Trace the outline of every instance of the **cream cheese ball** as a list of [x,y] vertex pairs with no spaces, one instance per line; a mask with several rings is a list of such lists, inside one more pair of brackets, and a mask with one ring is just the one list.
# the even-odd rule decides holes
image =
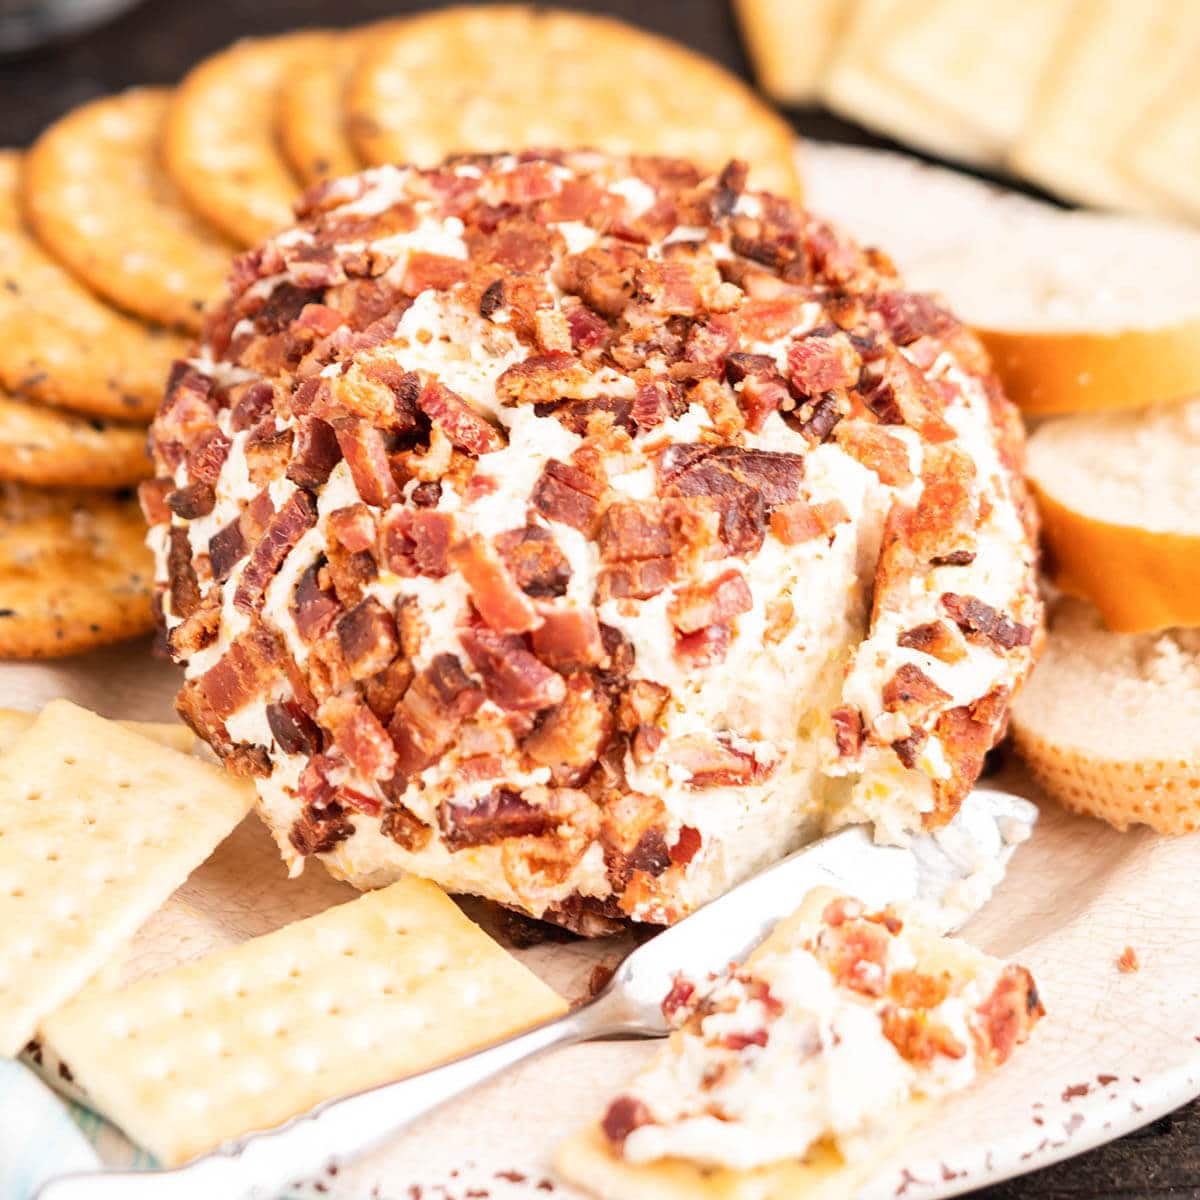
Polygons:
[[311,856],[359,887],[379,887],[408,871],[591,934],[628,920],[669,923],[828,827],[866,821],[887,841],[948,821],[974,782],[1042,637],[1031,510],[1020,477],[1021,429],[976,340],[931,297],[906,292],[883,254],[859,247],[784,198],[747,191],[741,163],[707,178],[685,161],[542,152],[456,159],[437,169],[384,167],[318,187],[301,202],[297,225],[240,258],[194,358],[177,366],[151,435],[159,476],[143,488],[169,651],[187,670],[178,709],[233,770],[255,777],[260,810],[294,872]]

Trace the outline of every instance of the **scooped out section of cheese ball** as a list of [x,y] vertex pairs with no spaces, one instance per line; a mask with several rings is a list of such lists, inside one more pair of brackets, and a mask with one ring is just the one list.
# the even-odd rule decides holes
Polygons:
[[438,169],[382,168],[322,186],[303,201],[297,225],[241,258],[195,357],[176,369],[152,433],[159,477],[143,487],[169,649],[186,670],[179,710],[233,770],[255,776],[261,812],[294,870],[312,857],[360,887],[380,886],[407,870],[592,934],[626,920],[669,923],[832,824],[869,820],[887,840],[949,820],[973,782],[1041,637],[1028,503],[1018,475],[1021,431],[974,338],[932,298],[905,292],[884,255],[859,248],[785,199],[746,191],[739,163],[708,179],[685,162],[558,152],[455,160]]

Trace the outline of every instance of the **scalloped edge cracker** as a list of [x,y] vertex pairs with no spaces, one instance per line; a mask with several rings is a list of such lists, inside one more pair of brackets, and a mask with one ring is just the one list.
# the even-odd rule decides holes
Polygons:
[[768,94],[781,103],[792,106],[817,102],[819,86],[853,7],[850,0],[734,0],[733,5],[744,42],[760,85]]
[[200,759],[179,753],[61,699],[48,704],[34,723],[0,758],[0,929],[0,1055],[15,1056],[35,1033],[39,1021],[81,990],[251,809],[254,789]]
[[230,1138],[273,1126],[324,1101],[388,1082],[473,1050],[567,1010],[565,1001],[470,921],[437,886],[410,876],[393,885],[251,941],[110,993],[93,989],[42,1023],[43,1038],[65,1061],[100,1110],[167,1165],[177,1164]]

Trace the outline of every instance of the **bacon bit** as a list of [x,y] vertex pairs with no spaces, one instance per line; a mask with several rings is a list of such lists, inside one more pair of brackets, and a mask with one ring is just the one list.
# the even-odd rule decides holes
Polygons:
[[321,731],[316,724],[294,700],[273,702],[266,707],[266,717],[273,737],[279,749],[285,754],[313,756],[320,752],[322,745]]
[[397,754],[390,737],[378,719],[365,704],[360,701],[334,696],[326,700],[319,712],[320,723],[332,734],[335,747],[351,762],[359,773],[367,780],[389,779],[395,774],[397,767]]
[[[804,310],[809,301],[797,290],[786,290],[776,294],[751,296],[742,306],[738,314],[744,340],[773,341],[791,334],[804,318]],[[760,281],[769,279],[778,283],[775,277],[758,271],[753,278]],[[758,290],[764,290],[761,282]]]
[[212,644],[219,634],[221,610],[221,601],[219,589],[209,590],[190,614],[171,630],[167,639],[171,655],[178,661],[187,659],[200,650]]
[[939,620],[912,627],[898,636],[897,644],[902,647],[914,649],[947,663],[959,662],[966,657],[966,649],[952,627]]
[[1137,973],[1140,969],[1140,961],[1134,946],[1126,946],[1117,960],[1117,969],[1123,973]]
[[925,829],[939,828],[952,818],[981,772],[985,755],[996,739],[998,729],[990,722],[977,720],[968,706],[959,706],[942,713],[932,731],[942,745],[951,769],[950,778],[933,780],[934,809],[923,817]]
[[889,744],[904,768],[911,769],[915,767],[920,752],[929,737],[924,730],[916,730],[904,738],[894,740]]
[[264,487],[275,479],[282,477],[291,459],[293,436],[290,429],[276,430],[272,419],[249,433],[244,445],[244,452],[250,481],[257,487]]
[[573,350],[586,351],[598,349],[608,341],[611,335],[611,328],[605,320],[582,303],[576,302],[563,307]]
[[625,732],[633,732],[636,728],[656,724],[671,694],[670,690],[663,685],[649,680],[639,679],[630,681],[621,694],[617,708],[618,725]]
[[315,525],[317,517],[316,504],[309,493],[297,490],[269,521],[242,572],[234,597],[234,606],[246,613],[256,612],[261,608],[266,588],[288,555],[306,531]]
[[452,514],[433,510],[416,510],[400,509],[391,511],[384,517],[380,527],[379,546],[383,564],[395,574],[409,576],[415,573],[436,578],[444,577],[450,570],[450,548],[455,530],[455,520]]
[[531,602],[520,588],[504,561],[493,547],[477,534],[454,544],[449,553],[449,560],[465,581],[476,609],[489,627],[498,634],[520,634],[536,628],[542,620]]
[[327,520],[331,533],[344,548],[354,553],[371,550],[375,545],[377,534],[374,514],[364,503],[358,503],[329,512]]
[[915,664],[904,662],[882,688],[883,707],[890,712],[899,712],[911,719],[919,719],[931,708],[948,702],[953,697],[935,683]]
[[670,556],[672,549],[672,541],[661,505],[634,501],[617,501],[608,506],[601,517],[597,538],[601,559],[611,562],[624,562]]
[[677,591],[668,606],[667,615],[676,629],[683,634],[693,633],[710,625],[726,623],[735,617],[753,609],[753,596],[740,570],[729,570],[707,583],[688,586]]
[[597,601],[601,603],[611,598],[622,599],[647,599],[661,592],[675,575],[675,561],[670,558],[655,558],[623,563],[615,563],[601,569],[597,581]]
[[333,469],[342,456],[339,440],[332,426],[319,418],[305,415],[297,418],[292,457],[285,474],[287,478],[301,487],[311,489],[320,488],[326,483]]
[[392,473],[382,432],[374,426],[359,420],[342,420],[335,428],[336,439],[349,468],[356,489],[361,499],[370,506],[384,508],[397,503],[403,498]]
[[849,407],[845,401],[831,394],[824,394],[814,401],[807,401],[791,412],[784,411],[784,421],[798,430],[814,446],[826,442],[833,431],[848,413]]
[[350,677],[356,681],[364,680],[385,669],[400,651],[395,620],[384,606],[374,597],[369,597],[339,617],[335,626]]
[[178,617],[185,618],[197,609],[201,600],[198,582],[193,562],[190,542],[186,528],[179,526],[172,526],[168,535],[167,569],[172,612]]
[[684,825],[680,828],[677,839],[669,848],[669,855],[672,864],[680,867],[688,865],[700,850],[702,845],[702,838],[700,832],[692,826]]
[[190,520],[205,516],[212,512],[215,505],[215,493],[211,484],[204,482],[196,482],[171,491],[165,496],[165,503],[170,512],[185,520]]
[[522,741],[522,749],[534,763],[553,767],[581,768],[594,764],[611,735],[613,723],[609,705],[597,691],[590,677],[581,671],[567,678],[565,699],[541,717],[533,732]]
[[941,443],[952,441],[956,436],[954,428],[945,421],[942,415],[944,404],[939,394],[916,366],[899,354],[880,359],[864,371],[860,386],[863,402],[882,422],[890,424],[906,424],[913,428],[928,442]]
[[975,597],[944,593],[941,598],[942,607],[970,640],[982,644],[992,643],[1006,650],[1031,645],[1034,630],[1029,626],[1018,624],[994,608]]
[[437,381],[429,381],[423,388],[418,399],[419,406],[435,425],[440,427],[454,445],[469,454],[478,456],[502,450],[507,443],[504,435],[482,416],[474,411],[463,398]]
[[690,772],[688,786],[693,789],[717,786],[743,786],[766,779],[774,769],[774,764],[765,764],[749,753],[736,748],[722,735],[689,734],[672,741],[670,748],[670,761],[679,764]]
[[[691,1005],[696,992],[695,984],[680,973],[675,975],[670,990],[662,1003],[661,1008],[664,1017],[669,1024],[678,1027],[688,1014],[685,1010]],[[683,1018],[679,1016],[683,1011]]]
[[534,654],[549,666],[560,671],[599,665],[606,657],[595,608],[587,607],[541,605],[538,610],[542,622],[532,631],[532,643]]
[[719,1038],[717,1044],[732,1051],[740,1051],[752,1046],[764,1047],[768,1044],[769,1034],[765,1027],[748,1034],[739,1032],[728,1033]]
[[654,1122],[652,1115],[646,1105],[640,1100],[630,1096],[621,1096],[611,1102],[601,1122],[603,1132],[610,1142],[619,1146],[635,1129]]
[[138,486],[137,492],[140,507],[147,525],[151,526],[168,524],[171,519],[171,511],[166,504],[166,496],[176,488],[173,479],[168,476],[142,481]]
[[[434,830],[423,822],[406,807],[397,800],[390,800],[383,810],[380,827],[382,833],[410,852],[417,852],[424,848],[432,838]],[[389,790],[390,781],[380,784],[385,791]]]
[[652,379],[639,385],[636,391],[630,414],[632,420],[638,428],[645,430],[657,427],[668,419],[681,415],[688,403],[679,384],[669,379]]
[[203,435],[193,446],[187,456],[187,468],[189,476],[196,481],[209,484],[215,484],[231,447],[231,440],[221,432],[214,430]]
[[414,670],[410,661],[398,656],[379,672],[364,681],[363,694],[367,704],[381,721],[389,721],[414,678]]
[[580,360],[570,353],[558,351],[532,356],[507,368],[496,381],[495,388],[498,399],[510,403],[546,403],[565,398],[578,398],[592,381],[592,373]]
[[848,914],[846,919],[836,924],[826,921],[827,928],[822,931],[816,942],[816,952],[837,983],[867,996],[878,997],[884,995],[889,936],[885,929],[868,920],[858,919]]
[[561,676],[547,667],[526,649],[519,638],[499,634],[481,627],[464,631],[460,638],[463,648],[482,677],[486,694],[500,707],[514,711],[535,711],[560,703],[566,696],[566,684]]
[[405,293],[415,296],[428,289],[443,291],[467,280],[470,276],[470,266],[465,260],[423,251],[412,251],[408,256],[404,277],[401,286]]
[[829,391],[848,389],[857,383],[861,368],[861,358],[848,338],[844,335],[828,329],[795,339],[790,343],[787,353],[788,370],[792,385],[800,395],[813,397]]
[[882,317],[885,329],[898,346],[905,346],[925,336],[937,337],[959,327],[956,319],[926,294],[897,291],[891,291],[878,296],[873,303],[873,308]]
[[330,628],[340,608],[332,589],[328,588],[323,580],[325,561],[319,561],[306,569],[298,581],[289,609],[301,637],[305,642],[312,643]]
[[689,634],[677,636],[674,649],[675,655],[695,669],[705,669],[716,665],[724,661],[732,638],[731,629],[727,624],[716,623]]
[[858,709],[850,706],[839,706],[831,711],[831,719],[834,729],[835,743],[840,757],[854,759],[861,753],[864,740],[864,735],[862,719]]
[[439,809],[439,823],[444,844],[452,852],[479,845],[488,845],[515,837],[540,837],[548,832],[548,813],[524,800],[517,792],[507,788],[498,788],[473,801],[459,803],[445,802]]
[[417,675],[389,725],[389,732],[396,747],[398,772],[402,775],[411,775],[425,768],[442,752],[459,723],[474,713],[483,701],[483,693],[464,672],[458,659],[452,654],[444,653],[436,656],[426,668]]
[[537,310],[534,320],[536,338],[539,348],[546,353],[570,353],[573,347],[570,328],[565,317],[557,308]]
[[835,434],[835,439],[843,450],[876,474],[884,485],[903,487],[912,482],[914,477],[909,464],[908,449],[902,441],[878,428],[858,422],[841,422]]
[[999,1066],[1008,1058],[1016,1045],[1025,1041],[1035,1024],[1045,1013],[1035,981],[1027,969],[1014,963],[1005,966],[991,995],[975,1009],[975,1014],[981,1023],[988,1057],[993,1065]]
[[908,1009],[932,1009],[942,1003],[949,994],[949,975],[945,973],[938,976],[922,973],[914,969],[898,969],[892,973],[888,986],[888,996],[898,1004]]
[[764,375],[747,375],[735,388],[737,402],[749,430],[760,433],[771,413],[786,409],[794,402],[782,376],[773,371]]
[[530,498],[531,505],[547,519],[567,524],[590,536],[594,530],[599,511],[599,500],[606,488],[591,476],[575,467],[550,458],[546,463],[535,485]]
[[215,716],[224,720],[260,694],[281,675],[281,664],[285,651],[276,635],[256,620],[246,631],[233,640],[223,656],[208,670],[192,681]]
[[812,505],[802,499],[798,499],[781,506],[771,513],[770,520],[771,531],[778,540],[788,545],[800,544],[812,540],[826,532]]
[[[245,385],[245,389],[233,405],[230,421],[230,428],[235,432],[245,431],[256,426],[275,411],[276,385],[270,381],[261,380]],[[236,390],[230,395],[236,395]]]
[[530,524],[521,529],[506,532],[495,538],[495,545],[522,591],[527,595],[538,598],[562,597],[566,592],[571,573],[568,561],[551,531],[539,525]]
[[829,902],[822,913],[821,919],[822,923],[835,928],[843,925],[847,921],[865,916],[865,909],[862,903],[855,899],[847,897],[840,897]]
[[927,1067],[939,1054],[954,1060],[962,1059],[967,1054],[967,1047],[955,1038],[948,1028],[941,1024],[928,1022],[925,1015],[889,1004],[884,1006],[881,1012],[882,1032],[905,1061]]

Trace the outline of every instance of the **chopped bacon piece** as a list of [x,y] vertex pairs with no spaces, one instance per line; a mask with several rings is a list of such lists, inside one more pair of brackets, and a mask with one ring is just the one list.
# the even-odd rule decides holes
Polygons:
[[729,739],[721,735],[689,734],[672,741],[670,759],[690,771],[688,786],[694,789],[718,786],[744,786],[766,779],[774,769],[774,764],[764,763],[750,753],[735,747]]
[[732,637],[730,626],[722,623],[716,623],[688,634],[677,637],[674,648],[676,656],[694,668],[701,669],[716,665],[725,660]]
[[908,448],[902,441],[877,427],[860,422],[841,422],[835,434],[835,439],[843,450],[876,474],[884,485],[904,487],[915,479],[909,461]]
[[681,415],[688,403],[679,384],[672,380],[655,378],[642,383],[637,387],[630,415],[633,422],[639,429],[650,429],[658,426],[668,419]]
[[936,684],[915,664],[904,662],[884,685],[882,691],[883,707],[890,712],[899,712],[911,719],[920,719],[932,708],[952,700],[950,694]]
[[771,412],[791,406],[792,400],[786,381],[779,372],[774,358],[768,355],[736,353],[729,355],[726,361],[726,378],[734,387],[738,403],[749,429],[754,432],[760,432]]
[[816,952],[838,984],[872,997],[884,996],[886,987],[886,968],[890,938],[886,929],[876,922],[853,914],[835,924],[828,921],[816,940]]
[[190,477],[194,480],[209,484],[215,484],[231,447],[231,440],[224,434],[215,430],[204,435],[192,446],[187,456],[187,469]]
[[247,505],[242,511],[239,517],[240,530],[248,547],[259,541],[275,513],[275,508],[267,489],[262,489]]
[[190,542],[186,528],[174,525],[169,532],[168,539],[167,570],[172,611],[177,617],[184,618],[190,615],[200,604],[199,586],[193,562]]
[[322,746],[321,730],[295,701],[278,701],[268,705],[266,711],[267,721],[276,743],[282,752],[289,755],[300,754],[311,756],[319,753]]
[[436,381],[429,381],[421,391],[418,402],[421,409],[447,436],[456,447],[470,454],[477,456],[502,450],[506,444],[505,436],[474,409],[458,394]]
[[688,1014],[688,1010],[695,996],[696,990],[695,984],[681,973],[674,977],[671,987],[661,1005],[662,1014],[669,1024],[677,1027]]
[[560,703],[566,695],[566,686],[562,676],[546,666],[525,648],[520,638],[496,633],[486,628],[464,630],[461,636],[463,648],[482,678],[486,694],[500,707],[514,711],[534,711]]
[[876,298],[872,307],[882,317],[885,328],[897,345],[905,346],[925,336],[939,336],[958,327],[956,319],[927,294],[896,291],[886,292]]
[[702,847],[702,838],[700,832],[692,826],[684,825],[680,827],[676,841],[669,847],[668,853],[672,864],[676,866],[685,866],[689,864]]
[[895,740],[890,743],[892,749],[903,766],[912,770],[916,765],[921,751],[928,739],[927,733],[923,730],[918,729],[905,737]]
[[637,1128],[654,1122],[652,1113],[642,1100],[630,1096],[620,1096],[611,1102],[602,1120],[602,1129],[609,1141],[619,1146]]
[[882,1032],[905,1061],[921,1066],[929,1066],[938,1054],[953,1059],[964,1058],[968,1048],[955,1037],[947,1027],[937,1022],[930,1022],[924,1012],[915,1012],[910,1009],[889,1004],[882,1009],[881,1016]]
[[577,768],[588,767],[595,762],[612,733],[612,717],[609,705],[586,673],[578,672],[567,678],[565,699],[542,716],[532,732],[522,742],[522,749],[534,763],[555,768]]
[[864,404],[885,423],[894,424],[904,423],[915,429],[928,442],[941,443],[953,440],[956,435],[954,428],[946,422],[943,415],[944,403],[939,394],[916,366],[899,354],[875,361],[865,369],[859,386]]
[[[416,852],[424,848],[432,838],[434,831],[401,803],[395,800],[389,800],[383,811],[380,827],[382,833],[410,852]],[[388,781],[380,785],[387,791]]]
[[602,515],[597,536],[601,559],[612,562],[621,562],[670,556],[673,548],[670,531],[664,518],[662,506],[651,502],[618,501],[609,505]]
[[215,492],[211,484],[204,482],[196,482],[171,491],[165,497],[166,507],[174,514],[185,520],[190,520],[205,516],[212,512],[215,505]]
[[245,389],[233,405],[230,421],[231,429],[235,432],[240,432],[254,427],[275,410],[276,385],[271,381],[259,380],[245,385]]
[[966,656],[966,649],[951,627],[942,621],[933,621],[913,627],[899,635],[896,643],[903,647],[914,649],[948,663],[960,661]]
[[244,612],[256,612],[261,608],[267,586],[302,535],[315,524],[317,517],[316,505],[309,493],[297,490],[269,521],[242,572],[234,598],[234,605]]
[[387,507],[400,501],[401,493],[392,473],[382,432],[374,426],[362,420],[346,419],[336,426],[336,439],[349,468],[357,492],[365,503],[374,507]]
[[465,260],[423,251],[414,251],[409,253],[401,290],[414,297],[427,289],[448,290],[458,283],[465,282],[470,276],[470,264]]
[[571,574],[569,563],[551,531],[539,525],[530,524],[521,529],[508,531],[495,538],[496,548],[503,557],[517,584],[525,594],[538,598],[560,597],[565,594]]
[[858,381],[862,360],[847,336],[830,330],[793,339],[788,348],[787,357],[789,375],[793,386],[799,394],[812,397],[825,392],[850,388]]
[[417,510],[399,509],[387,513],[381,525],[379,543],[383,563],[394,573],[407,576],[415,573],[437,578],[445,576],[450,569],[449,555],[455,527],[455,519],[452,514],[434,510]]
[[384,668],[363,682],[363,695],[369,707],[382,722],[390,720],[411,684],[415,673],[411,662],[403,657],[397,656]]
[[451,852],[474,846],[492,844],[513,837],[541,837],[549,831],[550,825],[547,812],[523,799],[519,793],[507,788],[498,788],[475,800],[462,803],[444,802],[439,811],[439,822],[444,843]]
[[572,346],[575,350],[584,351],[600,348],[609,339],[611,332],[609,324],[599,315],[582,303],[564,305],[563,310],[570,334]]
[[465,581],[476,609],[487,625],[499,634],[518,634],[530,631],[540,624],[540,618],[531,601],[521,589],[502,558],[488,542],[477,534],[455,544],[450,551],[450,561]]
[[187,659],[216,640],[219,633],[221,612],[220,590],[212,587],[201,599],[200,603],[178,624],[170,632],[167,639],[170,652],[177,661]]
[[659,593],[669,584],[675,573],[675,560],[669,557],[661,557],[627,562],[613,563],[601,569],[597,582],[597,601],[602,602],[610,598],[623,599],[647,599]]
[[991,721],[977,719],[970,706],[957,706],[942,713],[932,731],[941,743],[951,770],[950,777],[933,779],[934,809],[923,817],[925,828],[938,828],[952,818],[981,772],[985,755],[994,743],[999,731]]
[[341,608],[333,591],[325,585],[322,578],[325,562],[318,561],[307,568],[300,577],[289,607],[302,640],[312,643],[329,629]]
[[326,700],[319,712],[320,723],[330,731],[336,749],[344,755],[364,778],[369,780],[390,779],[395,773],[397,765],[396,750],[387,732],[372,711],[362,701],[333,696]]
[[944,974],[935,975],[923,973],[915,969],[898,969],[893,971],[888,983],[888,994],[890,999],[907,1008],[934,1008],[943,1002],[949,994],[949,978]]
[[856,758],[861,751],[864,738],[862,719],[858,709],[844,704],[832,710],[830,715],[834,728],[835,741],[839,756],[845,758]]
[[639,679],[631,681],[621,694],[617,711],[619,726],[626,732],[633,732],[636,728],[657,722],[671,693],[668,687],[649,680]]
[[849,520],[849,515],[843,504],[837,500],[815,504],[799,499],[782,505],[771,513],[770,526],[772,532],[782,543],[790,545],[799,544],[830,533],[840,524]]
[[690,585],[677,591],[668,606],[668,616],[675,628],[683,634],[692,633],[712,624],[727,623],[733,618],[752,609],[753,597],[741,571],[729,570],[707,583]]
[[365,503],[357,503],[330,512],[327,519],[331,533],[344,548],[354,553],[370,550],[374,547],[377,535],[374,515]]
[[171,512],[166,503],[166,496],[175,489],[174,479],[167,476],[143,481],[138,485],[138,500],[146,523],[151,526],[170,523]]
[[286,477],[301,487],[313,489],[323,486],[343,454],[333,427],[315,416],[303,415],[297,419],[292,458],[286,470]]
[[990,643],[1006,650],[1030,645],[1033,638],[1033,628],[1014,622],[1004,614],[976,597],[960,595],[948,592],[941,596],[942,607],[969,639],[980,644]]
[[385,669],[399,652],[398,634],[393,617],[376,597],[369,597],[339,617],[335,626],[342,651],[351,678],[357,681],[364,680]]
[[589,535],[594,529],[599,512],[599,500],[606,488],[590,475],[573,466],[551,458],[546,462],[530,496],[530,504],[549,520],[561,522]]
[[250,481],[257,487],[267,486],[271,481],[284,475],[292,455],[293,435],[290,429],[275,430],[273,420],[268,420],[263,426],[257,427],[249,434],[245,442],[244,451]]
[[605,659],[605,651],[595,610],[590,607],[543,605],[538,608],[542,623],[532,631],[532,645],[535,654],[550,667],[559,670],[597,665]]
[[1004,968],[993,991],[974,1011],[984,1031],[987,1056],[992,1065],[1000,1065],[1009,1057],[1016,1045],[1026,1040],[1032,1028],[1045,1013],[1036,983],[1028,970],[1016,964],[1008,964]]
[[232,641],[223,656],[210,668],[193,681],[214,714],[223,721],[263,692],[282,672],[282,659],[285,652],[276,635],[256,620],[247,630]]

